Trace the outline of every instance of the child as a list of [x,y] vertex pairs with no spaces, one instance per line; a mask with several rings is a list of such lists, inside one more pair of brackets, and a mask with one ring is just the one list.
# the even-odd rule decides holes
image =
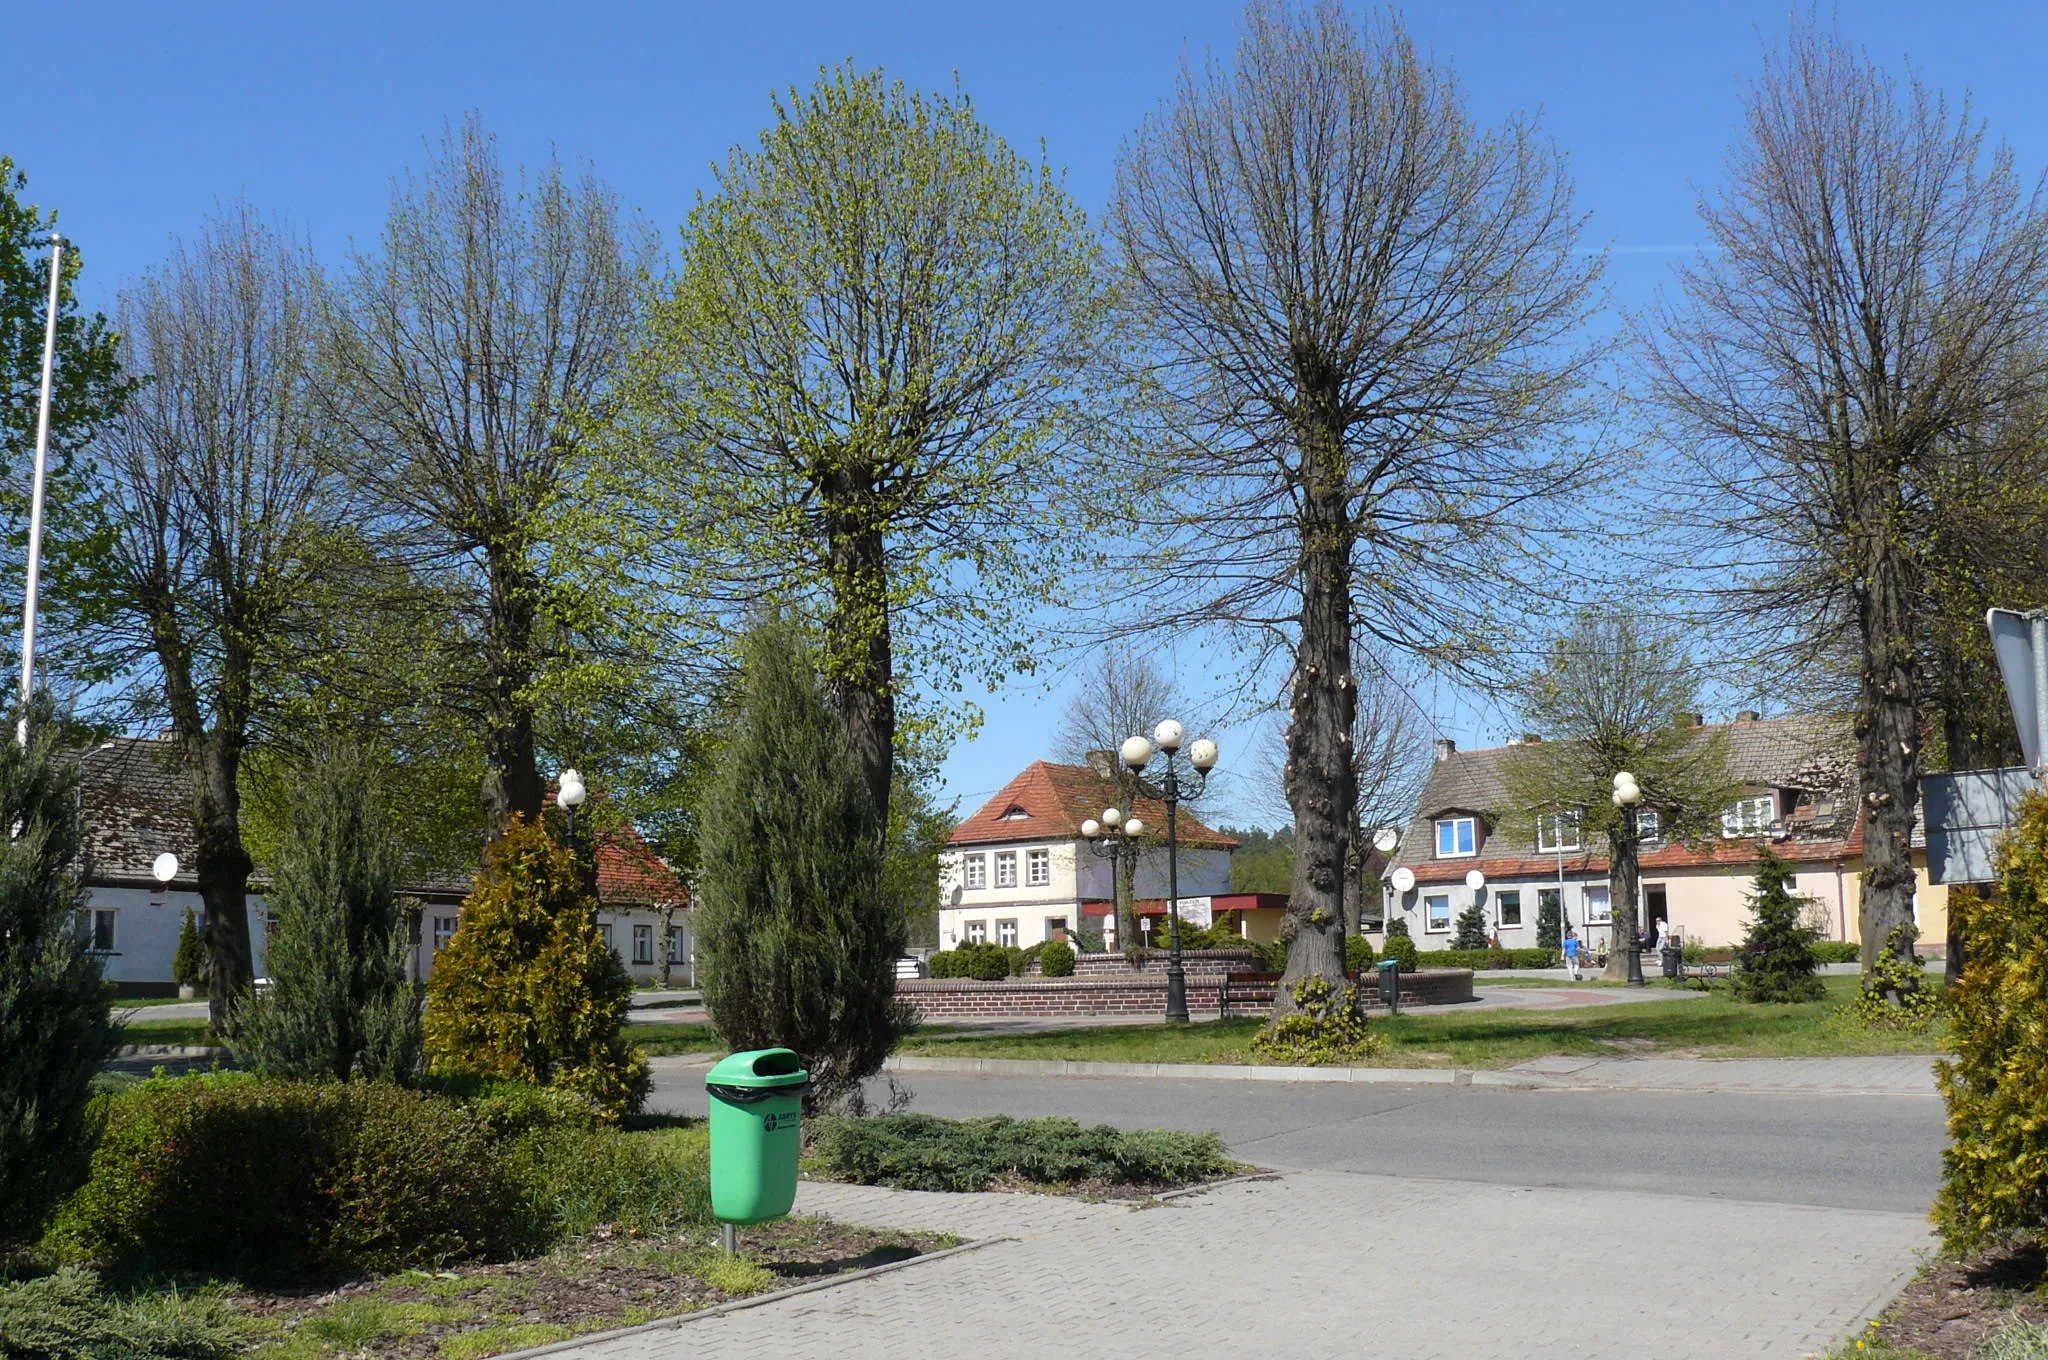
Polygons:
[[1579,941],[1575,933],[1567,932],[1562,943],[1565,964],[1569,979],[1575,982],[1581,980],[1580,969]]

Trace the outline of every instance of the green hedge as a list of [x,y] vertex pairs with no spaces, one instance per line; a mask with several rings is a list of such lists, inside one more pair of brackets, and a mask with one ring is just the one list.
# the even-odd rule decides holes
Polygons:
[[1823,940],[1814,942],[1811,946],[1812,953],[1820,963],[1851,963],[1860,961],[1860,945],[1856,942]]
[[964,945],[956,949],[934,953],[928,960],[928,974],[933,979],[972,979],[988,981],[1002,980],[1013,974],[1008,951],[1002,946],[984,943]]
[[1421,956],[1411,937],[1404,933],[1394,933],[1390,928],[1380,957],[1398,961],[1402,971],[1414,971],[1421,966],[1420,962]]
[[1042,975],[1048,978],[1060,978],[1072,976],[1075,970],[1076,955],[1072,946],[1057,940],[1045,944],[1039,957]]
[[831,1175],[851,1181],[911,1189],[970,1192],[1005,1184],[1064,1185],[1095,1183],[1170,1186],[1217,1178],[1237,1170],[1215,1134],[1157,1130],[1127,1132],[1105,1124],[1086,1128],[1073,1119],[1054,1117],[1018,1120],[1005,1116],[955,1120],[915,1114],[897,1114],[866,1118],[827,1118],[813,1122],[814,1151]]
[[1347,970],[1355,973],[1372,970],[1377,962],[1377,956],[1371,941],[1359,935],[1346,936],[1345,944],[1346,962]]
[[1424,951],[1420,956],[1424,967],[1467,968],[1477,970],[1554,968],[1561,966],[1558,950],[1523,948],[1519,949],[1489,949]]

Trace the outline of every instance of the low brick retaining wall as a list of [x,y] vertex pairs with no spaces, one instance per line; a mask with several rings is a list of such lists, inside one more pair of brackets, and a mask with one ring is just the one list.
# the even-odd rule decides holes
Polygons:
[[[1255,971],[1260,965],[1257,956],[1245,949],[1183,950],[1183,969],[1189,975]],[[1075,977],[1113,976],[1126,978],[1134,973],[1132,967],[1122,952],[1077,955],[1075,966]],[[1170,958],[1169,951],[1161,948],[1137,951],[1139,973],[1149,975],[1155,972],[1162,976]]]
[[[914,1006],[924,1019],[934,1021],[988,1017],[1013,1018],[1106,1015],[1154,1015],[1164,1013],[1165,981],[1163,970],[1141,974],[1124,973],[1121,977],[1048,979],[1020,978],[997,982],[965,980],[920,980],[898,982],[897,995]],[[1269,1013],[1275,982],[1263,975],[1229,983],[1227,973],[1187,978],[1187,995],[1190,1012],[1219,1014],[1228,987],[1228,1014]],[[1473,999],[1473,973],[1463,969],[1423,970],[1401,976],[1402,1006],[1449,1004]],[[1363,985],[1369,1008],[1380,1008],[1375,981],[1368,977]]]

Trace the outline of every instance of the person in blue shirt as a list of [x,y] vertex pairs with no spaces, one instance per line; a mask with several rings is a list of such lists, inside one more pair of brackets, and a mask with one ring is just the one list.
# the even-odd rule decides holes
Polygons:
[[1579,940],[1575,933],[1567,932],[1562,940],[1562,948],[1566,967],[1570,980],[1575,981],[1581,980]]

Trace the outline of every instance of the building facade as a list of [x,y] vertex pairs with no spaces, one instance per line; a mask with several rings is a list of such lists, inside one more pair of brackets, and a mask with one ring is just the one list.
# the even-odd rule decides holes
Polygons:
[[[1808,899],[1808,922],[1827,939],[1858,941],[1862,830],[1855,795],[1855,744],[1846,719],[1810,716],[1766,719],[1747,711],[1716,729],[1726,736],[1729,767],[1741,793],[1721,815],[1720,835],[1710,843],[1687,845],[1665,839],[1655,808],[1643,809],[1639,867],[1642,922],[1650,929],[1661,918],[1676,932],[1711,947],[1739,943],[1746,930],[1757,848],[1766,843],[1796,868],[1796,891]],[[1463,752],[1441,739],[1419,806],[1392,861],[1386,885],[1389,919],[1404,919],[1419,949],[1450,948],[1458,917],[1476,902],[1484,908],[1489,930],[1504,948],[1534,947],[1544,911],[1555,903],[1564,923],[1592,946],[1612,946],[1612,888],[1604,840],[1580,835],[1577,814],[1566,808],[1541,818],[1506,808],[1506,768],[1518,746]],[[1946,935],[1946,890],[1930,884],[1921,855],[1915,911],[1923,942],[1940,942]],[[1507,829],[1534,821],[1533,837]]]
[[[1095,855],[1081,833],[1081,823],[1118,804],[1119,794],[1106,768],[1035,761],[953,831],[939,864],[941,949],[982,942],[1026,947],[1088,928],[1114,930],[1111,861]],[[1210,829],[1183,807],[1178,814],[1178,889],[1186,912],[1230,891],[1230,856],[1237,842]],[[1164,898],[1168,871],[1163,803],[1142,796],[1132,810],[1149,828],[1137,852],[1136,897]]]

